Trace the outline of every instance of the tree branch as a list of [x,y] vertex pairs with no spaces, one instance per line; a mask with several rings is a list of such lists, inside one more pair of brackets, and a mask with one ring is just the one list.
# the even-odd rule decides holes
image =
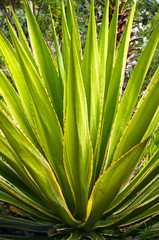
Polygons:
[[43,0],[41,0],[40,6],[39,7],[38,12],[36,16],[36,20],[37,20],[40,14],[41,9],[43,4]]

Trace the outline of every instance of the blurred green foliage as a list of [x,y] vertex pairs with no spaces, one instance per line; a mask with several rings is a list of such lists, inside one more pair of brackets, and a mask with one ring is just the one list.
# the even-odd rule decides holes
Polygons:
[[[62,27],[61,10],[61,1],[59,0],[53,0],[55,1],[49,0],[45,0],[42,5],[39,16],[38,16],[37,20],[44,37],[46,39],[50,41],[53,41],[53,38],[51,26],[51,19],[49,7],[51,8],[52,15],[55,23],[55,27],[57,32],[58,37],[59,35],[59,40],[62,36]],[[37,1],[36,9],[37,7],[37,11],[40,6],[38,5],[40,5]]]
[[139,2],[138,0],[137,7],[136,16],[138,16],[142,21],[143,25],[151,24],[151,26],[152,28],[154,24],[155,25],[158,20],[159,22],[159,5],[158,1],[154,0],[140,0]]
[[[53,0],[55,1],[49,0],[31,0],[33,1],[29,1],[32,6],[33,11],[41,30],[45,39],[52,41],[53,37],[51,31],[51,19],[49,7],[51,8],[52,13],[55,23],[55,27],[59,36],[61,36],[61,0]],[[15,25],[14,24],[12,17],[10,6],[11,5],[17,16],[21,24],[25,34],[28,35],[27,30],[27,26],[26,22],[25,13],[23,2],[22,0],[12,0],[8,1],[6,0],[2,0],[0,4],[0,29],[3,31],[7,38],[10,38],[7,26],[7,22],[5,17],[5,13],[7,15],[11,23],[11,24]]]
[[[137,6],[135,18],[141,21],[141,23],[139,23],[139,37],[142,37],[140,41],[139,40],[139,44],[143,49],[146,44],[156,26],[159,21],[159,1],[153,0],[141,0],[137,2]],[[156,66],[159,65],[159,43],[155,53],[150,67],[148,72],[144,83],[143,90],[145,89],[154,73],[156,69]]]

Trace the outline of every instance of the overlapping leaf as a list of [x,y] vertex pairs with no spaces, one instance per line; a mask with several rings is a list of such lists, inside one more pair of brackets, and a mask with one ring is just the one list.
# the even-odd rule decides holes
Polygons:
[[[46,201],[54,213],[58,213],[69,221],[74,222],[68,209],[61,190],[57,181],[56,180],[55,176],[52,171],[50,166],[42,156],[31,143],[22,133],[18,128],[5,113],[0,108],[0,125],[1,129],[18,156],[24,165],[27,172],[29,176],[38,189],[39,191],[39,196]],[[40,177],[40,182],[39,180]]]
[[52,25],[56,54],[52,52],[45,42],[27,1],[25,3],[30,40],[33,54],[30,50],[25,36],[13,11],[13,15],[19,38],[19,40],[8,21],[10,33],[14,47],[9,42],[1,32],[0,35],[0,48],[12,77],[13,86],[0,70],[0,92],[3,97],[0,101],[0,170],[0,200],[11,204],[21,213],[33,220],[19,220],[15,218],[0,218],[0,226],[19,228],[31,231],[47,231],[50,237],[54,237],[59,233],[64,235],[64,239],[81,239],[86,236],[90,239],[104,239],[104,236],[113,235],[116,228],[122,228],[127,235],[138,232],[138,228],[150,223],[152,218],[155,222],[158,216],[159,187],[158,189],[159,153],[157,151],[140,173],[130,181],[131,175],[135,167],[140,161],[151,135],[158,124],[159,116],[159,70],[157,70],[144,95],[137,105],[136,113],[131,116],[135,107],[136,101],[159,39],[159,24],[154,31],[129,81],[128,86],[122,98],[120,100],[133,17],[136,3],[133,1],[131,13],[120,43],[116,47],[116,40],[118,20],[119,1],[115,1],[114,14],[109,27],[109,1],[106,2],[105,11],[99,37],[96,30],[94,4],[92,0],[86,44],[83,57],[80,40],[80,36],[73,1],[68,0],[66,6],[62,1],[62,28],[63,34],[62,53],[58,42],[53,20]]
[[115,198],[117,195],[121,187],[128,179],[140,158],[146,145],[148,140],[146,140],[124,155],[111,165],[105,172],[97,181],[94,187],[89,200],[88,204],[87,213],[87,217],[86,222],[84,228],[88,229],[92,227],[96,221],[100,219],[104,212]]
[[91,11],[90,19],[89,23],[87,36],[85,49],[82,64],[82,73],[85,90],[87,102],[88,110],[88,115],[90,132],[93,146],[94,149],[95,147],[97,137],[99,121],[100,111],[101,85],[100,81],[99,62],[99,57],[97,39],[96,28],[94,12],[94,4],[92,0]]
[[74,33],[72,32],[71,46],[70,53],[70,59],[67,78],[67,98],[66,117],[64,139],[64,162],[67,176],[73,191],[74,196],[76,204],[76,213],[77,217],[83,220],[86,214],[86,207],[88,196],[88,192],[91,178],[92,170],[92,166],[93,154],[88,125],[88,113],[85,94],[83,80],[75,42]]
[[50,54],[39,28],[34,18],[28,3],[25,4],[28,23],[28,27],[30,39],[32,46],[35,58],[39,67],[39,70],[42,76],[42,79],[47,89],[48,93],[56,112],[62,126],[63,122],[62,110],[63,108],[63,84],[62,80],[58,75]]

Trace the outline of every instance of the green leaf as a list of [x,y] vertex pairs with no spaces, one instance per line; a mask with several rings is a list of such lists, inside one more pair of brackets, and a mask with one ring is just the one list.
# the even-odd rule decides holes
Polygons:
[[158,107],[154,115],[154,116],[151,121],[143,137],[143,139],[145,139],[149,136],[153,134],[155,129],[156,129],[159,123],[159,107]]
[[[116,3],[113,16],[111,22],[109,29],[108,36],[108,51],[106,63],[106,70],[105,87],[105,93],[104,102],[106,101],[107,97],[108,90],[112,73],[112,71],[114,64],[115,59],[116,45],[117,34],[118,20],[118,14],[119,8],[118,10],[119,2],[120,1],[116,1]],[[110,4],[110,1],[109,2]]]
[[[107,153],[109,139],[113,125],[114,120],[117,110],[119,106],[120,92],[122,88],[122,86],[124,75],[127,56],[127,54],[129,46],[130,37],[134,14],[136,4],[134,3],[132,7],[132,8],[129,20],[127,24],[121,40],[116,51],[116,58],[115,58],[110,81],[107,94],[107,98],[105,103],[103,116],[102,123],[101,144],[101,149],[99,157],[100,161],[98,167],[98,173],[100,172],[100,168],[102,167],[104,163],[102,162],[105,158]],[[106,167],[108,167],[111,163],[112,162],[108,161],[106,163]]]
[[[116,115],[114,126],[113,130],[111,134],[111,139],[109,148],[109,152],[108,156],[110,162],[112,158],[116,147],[125,129],[127,124],[128,124],[133,111],[143,82],[147,71],[154,53],[159,37],[159,23],[158,26],[154,31],[151,37],[134,70],[129,80],[128,85],[123,96]],[[152,88],[152,84],[156,81],[156,79],[159,75],[159,70],[158,70],[152,81],[151,86]]]
[[96,144],[94,152],[94,167],[92,181],[92,185],[93,185],[96,179],[98,161],[98,155],[100,147],[100,139],[101,129],[101,125],[103,114],[104,95],[105,87],[106,68],[107,64],[107,60],[108,42],[108,36],[109,12],[109,1],[107,1],[105,7],[105,9],[102,23],[100,31],[98,43],[99,61],[100,66],[99,71],[99,87],[101,88],[100,107],[99,125],[98,130],[98,132],[96,128],[97,135],[96,138]]
[[132,228],[128,228],[127,232],[126,230],[126,235],[129,236],[136,235],[136,238],[134,239],[138,240],[139,239],[139,235],[143,237],[141,238],[145,237],[145,240],[148,236],[157,237],[159,236],[158,226],[159,225],[155,224],[158,220],[159,214],[153,214],[155,215],[151,216],[150,217],[145,219],[141,222],[140,222],[137,224]]
[[[42,151],[41,148],[38,143],[34,133],[27,119],[21,103],[21,99],[19,97],[17,93],[10,83],[9,81],[2,72],[1,70],[0,72],[0,81],[1,79],[0,91],[2,94],[7,104],[14,119],[19,125],[23,130],[25,133],[38,149]],[[2,107],[3,108],[5,108],[4,103]]]
[[44,85],[45,85],[48,92],[50,98],[54,107],[60,122],[62,126],[63,124],[63,118],[62,114],[63,104],[63,84],[62,80],[58,75],[50,54],[46,44],[41,33],[38,25],[34,18],[33,14],[30,8],[28,3],[25,4],[27,18],[29,34],[32,48],[34,53],[35,59],[37,62],[38,67],[39,65],[39,70],[42,76],[42,80]]
[[150,218],[149,217],[154,215],[159,214],[159,204],[158,204],[154,205],[154,206],[150,208],[145,211],[144,211],[140,214],[137,216],[136,216],[128,221],[121,226],[123,227],[128,226],[133,224],[137,224],[135,223],[138,222],[144,219]]
[[74,205],[73,198],[71,198],[71,192],[68,184],[63,165],[62,155],[63,143],[62,144],[63,137],[62,130],[57,118],[57,116],[50,101],[46,91],[39,77],[32,64],[28,58],[14,33],[12,29],[9,29],[12,35],[12,39],[14,43],[16,49],[20,64],[21,69],[25,77],[25,79],[33,101],[32,110],[34,118],[35,129],[36,129],[38,139],[44,151],[48,161],[53,169],[60,183],[63,187],[63,191],[66,198],[72,210]]
[[[5,57],[4,58],[7,64],[7,66],[10,72],[12,77],[15,82],[17,88],[22,102],[22,105],[26,113],[28,119],[33,129],[34,126],[32,116],[31,104],[32,104],[30,97],[30,94],[26,83],[22,72],[20,68],[19,64],[17,60],[17,56],[15,50],[10,43],[5,37],[1,31],[0,33],[0,48],[2,52]],[[14,115],[14,110],[12,114]],[[6,101],[8,104],[7,100],[6,98]],[[11,89],[11,86],[10,87]],[[2,89],[1,90],[2,92]],[[16,102],[16,99],[15,100]],[[12,111],[12,108],[11,109]]]
[[[109,217],[111,218],[106,220],[108,221],[100,221],[96,223],[94,229],[114,229],[120,226],[124,226],[124,224],[135,217],[136,217],[136,219],[135,223],[136,225],[138,221],[139,222],[143,220],[142,217],[142,213],[143,213],[148,210],[149,210],[150,217],[148,216],[146,217],[145,215],[144,223],[147,219],[147,218],[149,219],[154,217],[156,213],[154,213],[152,208],[158,204],[159,198],[158,196],[155,196],[155,197],[144,203],[138,206],[136,206],[138,207],[131,210],[133,211],[128,212],[124,212],[121,214],[117,215],[114,217]],[[152,213],[151,211],[152,209]],[[135,228],[134,226],[133,228]]]
[[[130,209],[127,210],[120,214],[115,216],[113,220],[111,220],[109,224],[109,228],[115,228],[121,225],[127,221],[131,219],[132,219],[137,216],[138,217],[139,215],[138,221],[140,218],[140,214],[141,214],[152,207],[153,206],[155,206],[159,201],[159,194],[157,193],[156,195],[149,200],[140,204],[139,206],[135,206],[134,208]],[[137,220],[136,221],[137,223]],[[107,226],[108,228],[108,225]]]
[[93,231],[91,232],[86,236],[90,239],[93,240],[104,240],[106,239],[99,234],[101,233],[97,233]]
[[[55,215],[46,202],[45,198],[41,200],[42,197],[39,197],[36,191],[32,191],[29,187],[30,187],[29,180],[27,185],[18,178],[17,177],[11,169],[6,170],[2,164],[2,162],[1,161],[1,166],[4,171],[4,173],[0,180],[0,200],[4,202],[8,203],[25,212],[25,215],[29,216],[33,219],[38,219],[38,221],[42,221],[54,223],[58,223],[62,220],[55,216]],[[10,176],[14,175],[15,180],[10,180]],[[7,177],[5,179],[5,173],[9,173]],[[5,182],[8,181],[7,183]]]
[[127,203],[141,192],[149,183],[150,182],[158,175],[159,167],[159,151],[157,151],[154,155],[147,163],[141,172],[140,171],[134,178],[121,192],[110,206],[103,216],[105,218],[110,215],[114,212],[120,208],[126,203]]
[[[50,166],[47,162],[43,157],[26,137],[22,133],[18,127],[8,118],[4,112],[0,108],[0,127],[4,134],[24,165],[28,173],[31,178],[35,182],[39,189],[42,193],[41,194],[42,199],[45,199],[48,204],[56,216],[60,216],[68,222],[68,224],[74,225],[76,223],[69,211],[65,201],[60,187],[52,171]],[[31,159],[31,161],[27,160]]]
[[63,53],[63,57],[64,65],[66,73],[67,75],[68,66],[68,62],[70,51],[70,35],[67,23],[67,19],[66,18],[64,4],[63,0],[62,1],[62,28],[63,42],[62,49]]
[[98,131],[97,131],[99,123],[100,109],[100,104],[101,88],[100,84],[99,63],[99,56],[97,40],[96,27],[94,11],[94,3],[92,0],[91,11],[90,19],[89,23],[87,36],[86,43],[83,60],[82,63],[82,73],[85,90],[87,102],[88,110],[88,115],[90,132],[93,146],[94,149],[95,147],[97,136]]
[[[158,107],[151,122],[148,127],[144,136],[143,139],[145,139],[149,136],[152,135],[152,134],[157,127],[159,123],[159,105]],[[145,93],[142,98],[140,102],[138,103],[137,108],[139,107],[142,102],[143,98],[145,98],[149,92],[151,88],[156,81],[159,77],[159,68],[158,68],[152,79],[145,92]]]
[[[23,171],[23,176],[19,173],[18,168],[13,170],[10,166],[1,160],[0,161],[1,176],[0,185],[0,189],[2,190],[0,193],[0,200],[6,202],[15,206],[27,212],[32,215],[40,218],[50,222],[59,220],[58,218],[54,216],[53,212],[49,210],[49,206],[47,206],[46,201],[46,199],[42,200],[40,199],[41,195],[41,193],[37,187],[35,183],[34,185],[33,179],[29,179],[29,174],[27,172]],[[23,165],[24,171],[25,169],[25,165]],[[28,178],[26,175],[28,174]]]
[[[19,184],[20,186],[21,181],[27,185],[30,189],[30,190],[36,192],[34,193],[39,193],[39,190],[34,182],[29,177],[26,170],[25,171],[25,167],[21,162],[19,158],[9,144],[6,139],[2,136],[0,136],[0,151],[1,155],[5,160],[5,162],[4,163],[1,159],[0,161],[1,169],[1,176],[9,181],[13,181],[12,184],[13,186],[14,184],[14,181]],[[16,175],[19,179],[19,181],[17,180]],[[13,179],[13,180],[11,178],[12,175]],[[10,177],[10,180],[9,179]]]
[[136,146],[112,164],[97,181],[94,187],[89,200],[88,202],[87,213],[87,217],[84,225],[84,229],[88,231],[90,229],[91,229],[96,221],[99,220],[103,213],[106,210],[117,195],[121,187],[128,179],[134,169],[142,154],[149,139],[147,139],[147,140],[143,142]]
[[63,85],[65,84],[66,78],[65,80],[66,76],[64,66],[62,55],[60,49],[59,42],[58,44],[58,39],[56,34],[55,25],[54,27],[54,22],[51,10],[50,8],[50,12],[52,21],[52,29],[55,45],[56,53],[57,57],[57,61],[59,73],[62,83],[63,81]]
[[153,85],[149,92],[143,100],[139,107],[136,111],[128,126],[123,134],[114,154],[114,160],[116,159],[126,152],[141,141],[151,122],[158,108],[159,98],[159,93],[158,95],[159,89],[159,79],[157,79],[157,80]]
[[2,108],[11,118],[11,114],[9,109],[6,104],[5,104],[3,100],[0,100],[0,108]]
[[32,63],[36,69],[37,73],[39,71],[35,61],[33,57],[30,49],[25,35],[23,31],[16,15],[13,9],[12,10],[12,6],[11,9],[13,17],[16,27],[18,31],[18,33],[21,43],[23,46],[28,56],[32,62]]
[[77,51],[77,52],[79,59],[80,64],[81,62],[82,56],[81,45],[80,36],[77,20],[75,10],[73,4],[73,0],[68,0],[67,3],[67,24],[70,35],[71,35],[72,28],[74,29],[75,33],[75,40]]
[[[100,31],[98,42],[99,55],[100,63],[100,72],[101,90],[103,91],[103,95],[105,91],[105,78],[107,62],[108,43],[108,36],[109,18],[109,1],[106,1],[105,8],[104,12],[103,19]],[[103,98],[104,98],[104,94],[102,97]],[[114,28],[115,30],[115,27]]]
[[0,217],[0,225],[3,227],[8,227],[6,228],[12,227],[10,228],[14,227],[13,228],[25,230],[39,232],[46,232],[47,230],[50,226],[51,225],[40,224],[32,222],[28,220],[21,219],[17,220],[16,218],[9,219]]
[[[156,176],[150,183],[149,181],[148,185],[138,194],[132,199],[118,210],[116,212],[115,210],[114,217],[115,215],[114,220],[118,219],[117,220],[118,222],[119,218],[121,221],[121,218],[126,219],[127,219],[129,215],[130,220],[132,217],[133,212],[137,210],[136,209],[148,202],[149,202],[157,197],[159,193],[158,185],[159,183],[159,178],[158,180]],[[137,216],[137,214],[133,215],[136,216]],[[125,223],[125,220],[124,221]]]
[[86,213],[86,207],[88,195],[89,186],[91,178],[93,154],[92,149],[89,132],[88,123],[88,115],[86,100],[82,75],[75,42],[74,35],[76,33],[72,33],[71,47],[70,54],[70,59],[67,78],[67,100],[66,117],[64,139],[64,163],[69,182],[71,186],[75,200],[76,206],[76,216],[80,219],[84,220]]
[[77,240],[78,238],[78,240],[82,239],[82,237],[83,233],[81,231],[75,230],[77,231],[73,231],[70,236],[69,238],[68,236],[68,240]]
[[[46,208],[41,205],[37,202],[27,198],[19,193],[20,192],[15,192],[15,196],[10,196],[13,195],[14,188],[13,190],[13,188],[7,191],[7,187],[6,189],[2,182],[3,181],[0,181],[2,185],[0,188],[1,189],[0,194],[0,200],[4,202],[8,203],[23,211],[24,212],[25,212],[25,215],[33,219],[38,219],[38,221],[44,222],[44,221],[52,223],[56,223],[60,221],[60,219],[59,219],[55,216]],[[33,198],[34,200],[34,196],[33,194]],[[18,198],[19,195],[19,200]],[[22,214],[24,215],[24,213]]]

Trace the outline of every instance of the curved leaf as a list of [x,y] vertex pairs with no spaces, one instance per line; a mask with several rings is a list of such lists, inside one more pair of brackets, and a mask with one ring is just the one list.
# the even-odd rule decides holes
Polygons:
[[31,42],[31,46],[32,46],[35,58],[39,67],[39,70],[42,76],[43,83],[46,87],[56,112],[60,122],[62,126],[63,124],[63,118],[62,114],[63,104],[63,84],[62,80],[58,75],[50,54],[46,44],[43,38],[38,25],[34,18],[33,14],[29,6],[29,3],[25,2],[25,6],[27,18],[29,33],[30,38]]
[[93,227],[94,223],[98,220],[99,220],[103,213],[109,206],[118,194],[121,187],[128,179],[134,169],[142,154],[149,139],[148,139],[136,146],[112,164],[97,181],[94,187],[89,200],[87,210],[87,217],[84,225],[84,229],[88,230]]
[[119,209],[126,203],[127,203],[141,192],[149,183],[150,182],[158,175],[159,169],[159,151],[157,151],[154,155],[139,174],[137,174],[134,178],[121,192],[110,206],[103,216],[103,218],[105,218],[110,215],[114,212]]
[[113,159],[114,160],[116,159],[126,152],[141,141],[145,134],[158,108],[159,104],[159,93],[158,95],[159,89],[159,78],[158,78],[151,88],[146,96],[143,100],[139,107],[136,111],[134,115],[121,138],[121,139],[115,151]]
[[70,224],[76,225],[76,222],[69,211],[65,201],[60,187],[52,171],[50,166],[47,162],[43,157],[32,144],[22,133],[14,123],[8,118],[4,112],[0,108],[0,127],[4,134],[24,165],[29,175],[35,182],[39,188],[42,193],[41,197],[47,201],[54,214],[60,216],[64,219]]
[[[23,109],[23,107],[21,103],[21,99],[19,97],[17,93],[3,73],[0,70],[0,78],[1,82],[0,87],[0,91],[2,94],[7,104],[14,119],[19,125],[23,130],[25,133],[35,145],[38,149],[42,151],[41,148],[38,143],[34,133],[26,117],[26,115]],[[5,107],[3,104],[3,108]]]
[[[111,161],[116,147],[125,129],[127,124],[128,124],[133,111],[143,82],[147,71],[154,53],[159,37],[159,23],[158,26],[154,31],[137,64],[128,82],[128,85],[123,96],[117,112],[115,120],[114,127],[112,131],[109,149],[108,157]],[[152,85],[156,80],[159,75],[159,69],[152,80],[152,84],[151,82],[150,84],[152,88]]]

